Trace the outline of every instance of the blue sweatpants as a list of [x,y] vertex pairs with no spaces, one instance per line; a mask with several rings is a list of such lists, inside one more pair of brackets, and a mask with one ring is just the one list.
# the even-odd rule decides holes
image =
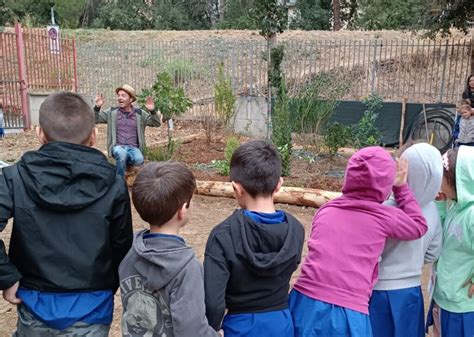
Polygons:
[[293,321],[295,329],[294,337],[372,337],[372,332],[370,322],[368,315],[343,307],[313,299],[293,289],[290,294],[289,303],[290,310],[293,317]]
[[441,308],[440,312],[441,330],[441,337],[474,337],[474,312],[460,313],[455,313],[447,311]]
[[422,292],[420,286],[410,288],[386,291],[380,291],[374,290],[369,304],[369,316],[371,323],[374,337],[424,337],[424,308]]
[[288,309],[283,310],[258,313],[232,314],[227,314],[224,318],[222,326],[225,337],[260,337],[264,336],[281,337],[293,337],[293,324],[291,315]]

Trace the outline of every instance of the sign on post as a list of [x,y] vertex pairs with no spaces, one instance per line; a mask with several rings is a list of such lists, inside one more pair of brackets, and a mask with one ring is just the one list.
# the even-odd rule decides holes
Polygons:
[[50,52],[53,54],[59,54],[60,52],[60,38],[59,26],[55,25],[50,25],[48,26],[47,27],[47,31],[49,40]]

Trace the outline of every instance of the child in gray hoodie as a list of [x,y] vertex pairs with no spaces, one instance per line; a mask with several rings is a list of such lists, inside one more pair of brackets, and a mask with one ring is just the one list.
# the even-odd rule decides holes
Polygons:
[[209,326],[205,314],[203,274],[203,268],[196,258],[191,247],[187,246],[179,231],[188,221],[190,203],[196,184],[193,174],[185,165],[174,162],[146,164],[137,176],[132,189],[132,197],[134,205],[142,219],[150,224],[150,229],[138,232],[135,236],[133,246],[119,267],[120,285],[123,307],[122,328],[123,336],[196,337],[220,337],[219,333]]
[[[369,307],[370,319],[374,337],[424,337],[424,313],[423,298],[420,285],[423,263],[434,263],[438,259],[442,245],[442,231],[438,211],[434,201],[440,190],[443,172],[442,158],[440,152],[434,147],[426,143],[418,143],[407,148],[401,155],[409,161],[408,178],[408,184],[412,191],[422,210],[428,226],[428,231],[421,239],[410,241],[387,240],[379,265],[379,278],[374,288]],[[386,204],[396,206],[395,200],[389,199]]]

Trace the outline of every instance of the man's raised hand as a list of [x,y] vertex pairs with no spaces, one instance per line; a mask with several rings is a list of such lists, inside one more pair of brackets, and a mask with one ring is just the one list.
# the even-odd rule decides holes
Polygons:
[[95,100],[95,106],[100,108],[101,107],[103,106],[104,102],[104,98],[103,94],[100,93],[96,95]]
[[153,111],[155,108],[155,106],[153,98],[150,96],[149,95],[146,99],[145,104],[146,109],[149,111]]

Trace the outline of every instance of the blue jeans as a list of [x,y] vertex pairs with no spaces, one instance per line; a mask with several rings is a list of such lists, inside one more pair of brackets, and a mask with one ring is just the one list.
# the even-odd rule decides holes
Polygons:
[[112,156],[116,161],[117,173],[122,176],[125,176],[125,171],[128,166],[135,166],[143,164],[144,160],[143,154],[141,153],[140,149],[132,146],[122,145],[117,145],[112,148]]

